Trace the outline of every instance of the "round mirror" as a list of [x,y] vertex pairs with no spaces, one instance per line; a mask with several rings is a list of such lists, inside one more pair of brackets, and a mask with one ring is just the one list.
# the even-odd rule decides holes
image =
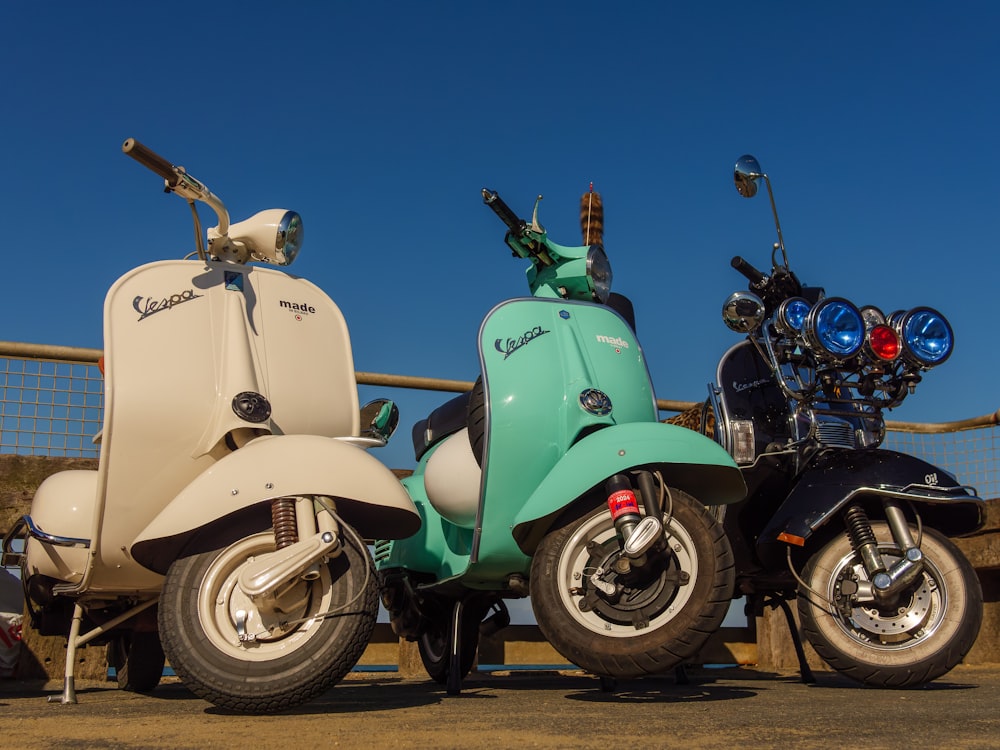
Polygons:
[[756,195],[760,178],[763,174],[759,162],[751,155],[743,155],[737,161],[734,170],[734,180],[737,191],[744,197],[750,198]]
[[765,306],[761,299],[752,292],[734,292],[724,303],[722,312],[724,321],[729,328],[738,333],[750,333],[758,328],[765,318]]

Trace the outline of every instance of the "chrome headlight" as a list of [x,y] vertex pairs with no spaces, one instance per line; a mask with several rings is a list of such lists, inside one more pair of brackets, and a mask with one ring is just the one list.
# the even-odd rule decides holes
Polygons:
[[944,362],[950,355],[953,349],[954,341],[952,329],[946,318],[934,309],[927,307],[917,307],[904,314],[895,316],[893,321],[895,329],[902,342],[904,360],[912,364],[924,368],[934,367]]
[[280,265],[288,265],[292,263],[301,248],[304,238],[304,231],[301,217],[296,211],[286,211],[279,223],[276,232],[275,253],[276,257],[275,261]]
[[586,262],[587,274],[590,279],[595,299],[602,304],[606,303],[609,298],[613,276],[610,263],[604,250],[599,245],[591,245],[588,251]]
[[865,323],[866,328],[870,330],[875,326],[886,323],[886,316],[877,306],[867,305],[860,308],[860,312]]
[[301,247],[304,238],[302,220],[298,212],[281,209],[269,209],[258,213],[248,219],[231,225],[228,233],[230,242],[238,251],[240,262],[251,260],[270,263],[277,265],[289,265],[295,258]]
[[859,310],[846,299],[833,297],[825,299],[812,308],[806,316],[803,325],[803,333],[806,341],[814,351],[822,357],[838,362],[851,358],[860,350],[865,338],[865,325]]
[[793,297],[783,301],[778,307],[775,319],[775,327],[779,333],[786,335],[793,335],[801,332],[805,318],[811,307],[808,301],[801,297]]
[[763,321],[765,316],[765,306],[761,299],[755,294],[745,291],[739,291],[730,295],[723,305],[722,315],[725,323],[732,330],[738,333],[749,333],[757,329]]

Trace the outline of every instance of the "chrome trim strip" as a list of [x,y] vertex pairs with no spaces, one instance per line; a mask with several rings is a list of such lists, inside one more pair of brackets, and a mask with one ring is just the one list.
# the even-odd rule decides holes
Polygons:
[[[888,498],[933,503],[949,503],[959,501],[984,503],[982,499],[975,494],[974,488],[963,486],[945,488],[911,484],[901,490],[892,489],[887,487],[862,486],[856,488],[850,492],[839,502],[808,524],[810,531],[814,532],[821,526],[834,514],[860,494],[871,494]],[[969,495],[949,497],[942,494],[927,494],[915,490],[932,489],[936,492],[951,494],[972,490],[973,494]]]
[[91,544],[91,539],[67,537],[63,537],[46,533],[37,526],[34,523],[29,515],[24,515],[22,519],[27,527],[28,533],[31,537],[45,543],[57,546],[84,548],[89,548]]

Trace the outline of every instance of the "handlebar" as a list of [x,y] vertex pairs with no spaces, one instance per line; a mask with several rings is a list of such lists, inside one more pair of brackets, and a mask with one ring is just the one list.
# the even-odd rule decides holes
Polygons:
[[[222,201],[203,184],[185,171],[183,167],[176,167],[167,160],[133,138],[127,138],[122,145],[122,152],[165,179],[167,192],[174,192],[193,204],[193,201],[201,201],[210,206],[216,214],[219,222],[214,231],[219,237],[224,238],[228,235],[230,223],[229,215]],[[196,233],[201,243],[200,228]],[[199,257],[204,255],[199,244]],[[196,224],[197,228],[197,213],[195,213]]]
[[176,168],[167,160],[133,138],[128,138],[122,145],[123,152],[147,168],[164,178],[170,187],[175,187],[181,178]]
[[496,192],[483,187],[482,192],[484,203],[491,208],[494,212],[516,237],[520,237],[525,234],[527,226],[526,222],[518,217]]
[[129,138],[123,144],[122,149],[124,153],[165,179],[167,191],[172,191],[189,201],[201,201],[210,205],[220,217],[220,232],[224,234],[228,229],[229,220],[221,201],[202,183],[186,172],[183,167],[174,166],[167,160],[133,138]]
[[749,280],[752,285],[760,286],[767,278],[767,276],[755,268],[755,267],[740,256],[734,256],[731,261],[731,266]]

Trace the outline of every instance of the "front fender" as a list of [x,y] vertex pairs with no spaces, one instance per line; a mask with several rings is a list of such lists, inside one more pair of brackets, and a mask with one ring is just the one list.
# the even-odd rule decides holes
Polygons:
[[819,455],[796,480],[795,484],[759,538],[759,544],[773,543],[789,536],[805,540],[850,502],[870,498],[895,497],[922,505],[921,513],[926,522],[950,536],[975,531],[984,521],[984,501],[939,468],[914,456],[889,450],[836,450]]
[[683,427],[659,422],[642,422],[611,426],[594,432],[572,446],[541,482],[515,517],[513,534],[522,550],[530,549],[539,535],[535,528],[541,519],[550,518],[595,486],[614,474],[638,467],[661,471],[668,486],[683,490],[706,504],[729,504],[740,500],[746,495],[746,486],[741,473],[728,453],[711,439]]
[[131,544],[131,554],[141,564],[161,574],[199,529],[251,507],[280,497],[318,495],[333,498],[339,515],[365,538],[402,538],[415,533],[420,525],[419,514],[395,475],[379,461],[361,448],[336,439],[309,435],[262,436],[218,461],[187,485],[153,520]]

